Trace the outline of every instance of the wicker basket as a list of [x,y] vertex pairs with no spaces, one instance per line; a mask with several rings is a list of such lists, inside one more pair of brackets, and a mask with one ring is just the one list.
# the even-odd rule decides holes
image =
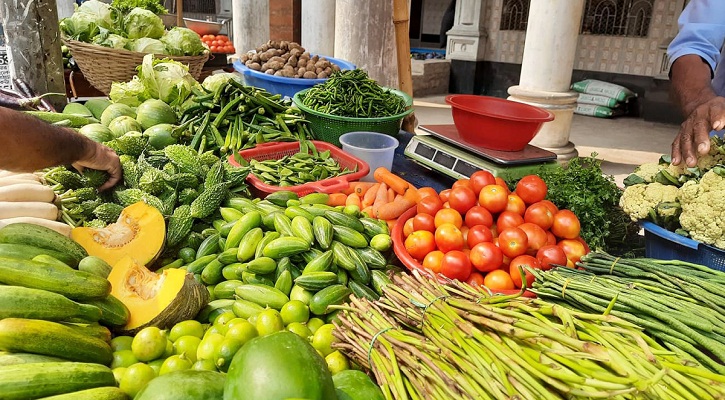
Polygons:
[[[129,82],[137,72],[136,68],[142,64],[143,58],[146,54],[122,49],[115,49],[68,39],[64,39],[64,43],[68,46],[73,57],[83,73],[84,77],[97,89],[108,96],[113,82]],[[197,80],[200,75],[203,67],[209,56],[206,52],[205,54],[197,56],[181,56],[157,55],[160,57],[172,59],[188,66],[190,74]]]

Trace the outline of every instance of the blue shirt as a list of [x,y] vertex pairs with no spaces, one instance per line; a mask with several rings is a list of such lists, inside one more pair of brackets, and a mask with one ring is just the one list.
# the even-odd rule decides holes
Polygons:
[[697,55],[707,62],[714,73],[712,85],[715,92],[720,96],[725,96],[725,68],[723,64],[725,53],[721,51],[725,42],[725,0],[692,0],[684,9],[678,21],[679,33],[669,45],[667,52],[671,63],[681,56],[693,54]]

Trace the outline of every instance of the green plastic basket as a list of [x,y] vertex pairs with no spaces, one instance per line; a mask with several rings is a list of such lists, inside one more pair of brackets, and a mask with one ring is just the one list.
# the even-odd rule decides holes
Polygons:
[[[342,147],[338,139],[345,133],[359,131],[376,132],[395,136],[399,133],[401,124],[404,117],[413,112],[412,106],[402,113],[390,117],[372,118],[361,118],[345,117],[322,113],[311,109],[302,104],[301,96],[304,96],[308,89],[306,89],[295,94],[293,101],[298,108],[303,111],[307,120],[310,121],[310,127],[314,134],[316,139],[334,144],[338,147]],[[387,89],[404,99],[406,106],[410,107],[413,103],[413,99],[407,94],[401,91],[394,89]]]

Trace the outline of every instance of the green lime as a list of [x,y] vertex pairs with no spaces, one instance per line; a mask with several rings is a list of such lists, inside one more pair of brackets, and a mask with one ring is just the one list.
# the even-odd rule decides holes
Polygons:
[[198,360],[193,364],[191,368],[192,370],[203,371],[212,371],[216,372],[217,371],[217,367],[216,366],[215,361],[208,359],[206,360]]
[[251,316],[247,319],[251,324],[256,325],[256,323],[259,313],[258,313]]
[[121,367],[128,367],[134,364],[139,362],[131,350],[121,350],[113,352],[113,360],[110,367],[113,369]]
[[167,358],[163,363],[158,374],[160,375],[164,375],[171,372],[185,370],[190,369],[193,363],[185,356],[182,354],[180,355],[173,355]]
[[117,336],[111,340],[111,347],[113,351],[126,350],[131,350],[131,345],[134,337],[128,336]]
[[325,324],[325,322],[321,319],[314,317],[307,322],[307,326],[310,331],[311,331],[313,335],[319,328]]
[[371,239],[370,243],[370,247],[380,252],[385,252],[389,250],[392,246],[392,240],[389,234],[377,234]]
[[160,369],[163,364],[165,360],[164,358],[161,358],[157,359],[147,363],[154,371],[158,377],[160,370]]
[[289,298],[292,300],[297,300],[302,302],[308,306],[314,294],[311,292],[302,288],[301,286],[294,285],[291,290]]
[[229,328],[231,328],[237,324],[244,323],[248,323],[248,321],[246,319],[237,317],[227,322],[226,325]]
[[230,326],[224,338],[236,340],[243,344],[247,342],[253,338],[258,336],[257,330],[254,325],[247,321],[242,319],[241,322],[234,323],[234,325]]
[[167,342],[165,350],[161,358],[167,358],[173,355],[174,355],[174,349],[173,342],[167,339]]
[[216,361],[216,364],[219,370],[226,373],[231,363],[234,356],[237,352],[243,345],[243,343],[235,339],[231,339],[227,338],[219,345],[218,350],[218,357]]
[[212,334],[218,334],[225,335],[228,329],[229,328],[225,325],[213,325],[209,327],[205,333],[204,338],[205,338]]
[[148,365],[143,363],[136,363],[136,364],[129,366],[123,375],[119,384],[120,389],[124,392],[132,399],[146,384],[157,376],[156,372]]
[[285,328],[289,331],[294,333],[308,341],[311,336],[312,336],[312,332],[310,330],[305,324],[298,322],[292,322]]
[[165,352],[168,341],[163,331],[156,327],[147,327],[137,333],[132,342],[131,349],[138,360],[144,362],[150,361],[161,357]]
[[328,368],[333,375],[344,370],[350,369],[350,365],[348,360],[346,356],[339,351],[336,350],[326,356],[325,358]]
[[223,335],[217,333],[213,333],[208,336],[202,340],[197,349],[197,360],[210,360],[215,361],[218,347],[224,339]]
[[333,352],[331,345],[335,340],[334,336],[332,334],[333,328],[334,330],[334,325],[330,324],[323,325],[314,332],[311,343],[313,347],[321,352],[325,357],[329,354]]
[[308,320],[310,315],[309,308],[306,304],[301,301],[297,300],[291,300],[282,306],[280,313],[285,326],[293,322],[298,322],[302,323]]
[[266,309],[258,314],[256,323],[255,325],[259,336],[265,336],[279,331],[284,330],[284,323],[282,318],[280,314],[277,310],[271,309]]
[[121,380],[127,369],[127,367],[120,367],[112,369],[112,370],[116,384],[117,385],[119,385]]
[[203,337],[205,329],[203,325],[199,321],[193,320],[185,320],[187,321],[182,321],[174,325],[171,329],[169,333],[169,338],[172,342],[176,342],[177,339],[183,336],[195,336],[199,338]]
[[197,350],[201,342],[201,339],[195,336],[189,336],[183,336],[177,339],[174,343],[174,353],[178,355],[182,354],[186,356],[193,364],[197,359]]
[[216,317],[213,322],[213,325],[225,325],[231,320],[237,318],[237,316],[231,311],[226,311]]
[[351,205],[344,206],[343,213],[355,217],[358,217],[360,212],[360,207],[356,205]]

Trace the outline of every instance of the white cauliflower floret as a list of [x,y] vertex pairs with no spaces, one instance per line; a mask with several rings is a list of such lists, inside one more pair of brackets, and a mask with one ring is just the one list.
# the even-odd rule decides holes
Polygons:
[[659,203],[666,202],[676,202],[679,190],[676,186],[665,185],[655,182],[648,184],[638,184],[627,187],[624,191],[620,200],[620,206],[630,217],[634,221],[645,219],[648,215],[651,209],[654,209]]
[[636,168],[633,173],[634,174],[642,178],[645,182],[650,183],[654,182],[655,176],[662,170],[667,168],[669,164],[651,163],[644,163]]
[[680,189],[679,199],[682,207],[682,213],[680,217],[680,223],[683,229],[687,230],[693,239],[725,249],[725,178],[717,174],[714,169],[704,174],[700,182],[690,181],[686,182]]

